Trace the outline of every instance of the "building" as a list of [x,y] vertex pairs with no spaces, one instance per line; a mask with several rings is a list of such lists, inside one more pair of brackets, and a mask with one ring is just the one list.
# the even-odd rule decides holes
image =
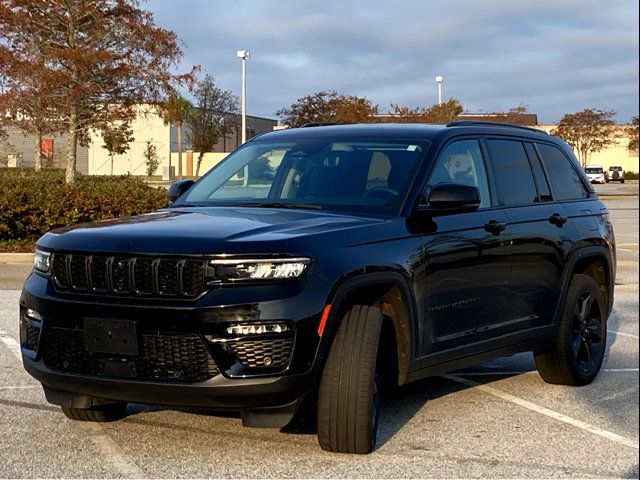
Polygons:
[[[91,141],[88,147],[78,146],[77,153],[77,170],[83,174],[96,175],[117,175],[128,174],[146,176],[146,168],[144,153],[148,141],[156,146],[160,164],[155,174],[168,178],[169,168],[176,174],[178,161],[177,130],[174,125],[166,125],[156,110],[151,107],[140,106],[136,116],[131,125],[134,139],[126,154],[113,156],[113,166],[107,150],[102,147],[103,143],[100,132],[93,132],[90,137]],[[629,151],[628,146],[629,139],[625,125],[619,125],[614,133],[614,144],[600,152],[593,153],[588,163],[594,165],[600,165],[607,169],[611,166],[620,166],[626,171],[638,172],[640,169],[638,151]],[[0,148],[0,168],[7,165],[6,153],[11,154],[9,166],[33,167],[36,149],[35,138],[26,134],[16,127],[9,127],[4,129],[8,135],[5,143],[9,148]],[[233,132],[220,141],[212,151],[204,154],[199,171],[200,176],[219,162],[231,151],[241,145],[240,122],[238,118],[233,118],[234,124],[238,125]],[[472,114],[464,113],[458,120],[489,121],[509,121],[517,124],[534,127],[550,133],[556,125],[539,125],[535,114],[520,114],[514,115],[494,113],[486,114]],[[46,140],[53,145],[52,152],[43,162],[55,167],[63,168],[66,160],[66,135],[49,137],[45,136]],[[184,176],[194,176],[197,169],[198,153],[192,151],[187,127],[183,127],[183,140],[182,171]],[[247,115],[247,138],[278,128],[277,120]],[[391,113],[384,117],[394,117]]]
[[[169,168],[176,173],[178,160],[177,130],[174,124],[165,124],[161,115],[152,106],[139,106],[131,126],[133,133],[133,139],[126,154],[115,155],[112,160],[104,147],[101,132],[93,130],[90,134],[90,142],[88,146],[77,146],[77,170],[84,175],[120,175],[127,174],[145,176],[147,168],[144,153],[148,142],[156,146],[159,166],[154,175],[168,174]],[[36,148],[35,137],[24,132],[16,127],[6,127],[6,148],[0,150],[0,156],[9,156],[9,162],[0,162],[0,168],[8,163],[10,167],[33,167],[35,162]],[[204,156],[200,170],[201,175],[241,144],[240,123],[239,119],[232,119],[238,127],[218,143],[212,152],[207,152]],[[47,158],[43,157],[43,164],[53,167],[64,168],[66,161],[66,135],[44,136],[44,143],[52,146],[52,152]],[[185,176],[195,175],[198,154],[190,151],[191,147],[187,128],[183,126],[183,140],[182,171]],[[272,130],[277,124],[277,120],[247,115],[247,138]]]

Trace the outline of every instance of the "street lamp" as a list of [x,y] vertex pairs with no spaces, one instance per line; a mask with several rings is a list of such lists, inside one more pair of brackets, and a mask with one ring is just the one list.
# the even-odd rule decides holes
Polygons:
[[441,75],[436,75],[435,80],[438,85],[438,105],[442,105],[442,83],[444,79],[445,78]]
[[249,50],[238,50],[236,54],[238,58],[242,59],[242,76],[241,99],[241,126],[241,139],[242,143],[246,143],[246,62],[249,58]]

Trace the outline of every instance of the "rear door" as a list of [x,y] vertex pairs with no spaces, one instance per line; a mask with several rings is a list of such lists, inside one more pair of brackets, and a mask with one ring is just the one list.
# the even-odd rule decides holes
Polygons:
[[[522,334],[528,331],[535,336],[535,329],[545,327],[552,323],[559,292],[563,265],[574,230],[568,219],[568,215],[562,204],[553,200],[545,173],[533,144],[516,138],[505,138],[487,137],[486,142],[497,187],[498,195],[510,225],[512,242],[509,305],[509,321],[495,331],[504,334]],[[522,341],[519,335],[511,341]],[[494,320],[487,318],[488,327]]]

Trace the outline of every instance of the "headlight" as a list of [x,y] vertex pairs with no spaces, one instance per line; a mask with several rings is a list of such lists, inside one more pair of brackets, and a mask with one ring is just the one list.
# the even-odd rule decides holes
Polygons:
[[284,259],[218,259],[210,261],[210,265],[214,271],[212,280],[215,282],[229,282],[294,279],[302,276],[312,261],[308,258],[286,258]]
[[50,269],[50,252],[45,252],[41,250],[36,249],[34,256],[34,268],[39,271],[44,273],[48,273]]

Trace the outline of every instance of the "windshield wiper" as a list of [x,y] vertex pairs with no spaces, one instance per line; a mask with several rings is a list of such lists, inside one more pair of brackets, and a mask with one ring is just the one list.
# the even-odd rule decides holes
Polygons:
[[270,208],[280,208],[297,209],[295,208],[304,209],[308,209],[319,210],[323,208],[319,205],[311,204],[293,203],[267,202],[247,202],[231,205],[234,207],[247,207]]

